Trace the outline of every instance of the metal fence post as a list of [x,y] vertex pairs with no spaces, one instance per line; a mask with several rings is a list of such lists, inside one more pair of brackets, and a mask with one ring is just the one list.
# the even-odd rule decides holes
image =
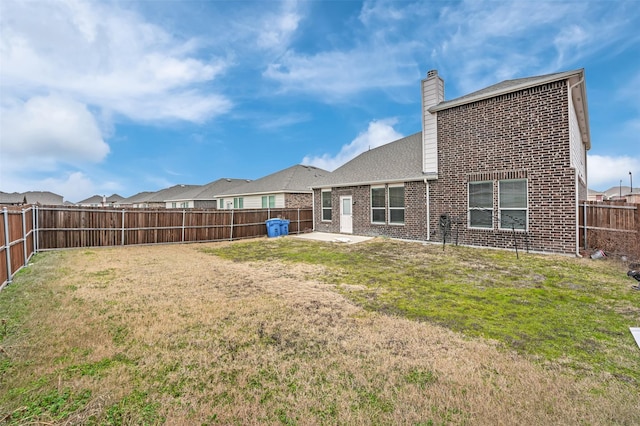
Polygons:
[[230,234],[230,241],[233,241],[233,233],[234,215],[234,209],[232,209],[231,212],[231,217]]
[[10,240],[9,233],[8,214],[8,210],[4,206],[3,211],[4,220],[3,221],[4,225],[5,237],[5,249],[7,269],[7,284],[11,283],[12,281],[11,259],[10,252]]
[[25,267],[26,266],[28,265],[27,248],[27,244],[26,223],[26,218],[25,211],[26,210],[22,209],[22,222],[23,242],[24,263]]
[[38,209],[37,205],[34,207],[32,206],[34,214],[34,220],[33,224],[35,232],[34,233],[34,252],[38,253],[39,245],[39,226]]
[[297,211],[297,234],[300,234],[300,208],[298,208]]
[[586,201],[584,202],[583,203],[583,225],[584,245],[584,249],[586,250],[588,249],[587,244],[587,205]]

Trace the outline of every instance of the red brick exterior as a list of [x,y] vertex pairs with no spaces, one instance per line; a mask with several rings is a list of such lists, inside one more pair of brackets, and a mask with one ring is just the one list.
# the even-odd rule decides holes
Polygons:
[[285,193],[285,208],[308,208],[312,206],[312,194],[308,193]]
[[506,248],[514,248],[514,231],[498,230],[498,221],[494,219],[494,229],[472,229],[468,227],[468,182],[473,181],[494,181],[494,214],[498,212],[498,179],[527,179],[528,203],[528,232],[516,231],[517,243],[521,249],[526,241],[530,250],[571,254],[576,253],[576,197],[587,193],[583,183],[576,187],[576,174],[570,165],[570,151],[567,81],[560,81],[444,110],[437,113],[438,137],[438,179],[429,182],[430,236],[427,231],[426,182],[405,182],[405,225],[371,225],[370,186],[332,188],[332,222],[322,222],[320,189],[315,191],[314,219],[316,231],[339,232],[339,195],[353,195],[353,233],[360,235],[381,235],[406,239],[442,241],[442,233],[438,225],[440,215],[445,214],[454,219],[452,238],[456,235],[460,244]]

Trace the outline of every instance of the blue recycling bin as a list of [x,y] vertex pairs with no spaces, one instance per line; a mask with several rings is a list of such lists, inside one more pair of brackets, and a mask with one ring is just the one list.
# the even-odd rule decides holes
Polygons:
[[290,221],[285,219],[281,219],[280,222],[279,226],[280,230],[280,235],[288,235],[289,231],[289,225]]
[[277,237],[281,235],[280,228],[280,219],[270,219],[266,221],[267,233],[268,237],[273,238],[273,237]]

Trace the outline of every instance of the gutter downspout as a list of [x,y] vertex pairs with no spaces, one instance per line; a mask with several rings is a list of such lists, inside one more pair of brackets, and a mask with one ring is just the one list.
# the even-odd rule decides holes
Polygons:
[[[574,210],[576,215],[575,226],[575,254],[580,257],[579,231],[580,233],[579,224],[579,183],[579,179],[577,171],[573,171],[575,172],[575,203]],[[579,81],[568,87],[568,102],[573,102],[572,97],[572,91],[575,87],[584,82],[584,76]],[[585,180],[587,179],[586,170],[586,161],[585,164]],[[582,142],[582,137],[580,137],[581,144]],[[586,223],[584,225],[586,228]],[[572,109],[575,111],[575,108]],[[586,150],[585,153],[586,156]]]

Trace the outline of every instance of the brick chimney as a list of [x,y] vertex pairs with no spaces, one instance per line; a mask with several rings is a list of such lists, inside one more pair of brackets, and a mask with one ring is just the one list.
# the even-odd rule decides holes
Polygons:
[[439,76],[437,70],[430,70],[427,74],[427,78],[421,81],[422,91],[422,119],[423,127],[422,131],[423,145],[423,173],[436,177],[438,172],[437,143],[437,112],[431,113],[427,110],[443,101],[444,101],[444,82]]

